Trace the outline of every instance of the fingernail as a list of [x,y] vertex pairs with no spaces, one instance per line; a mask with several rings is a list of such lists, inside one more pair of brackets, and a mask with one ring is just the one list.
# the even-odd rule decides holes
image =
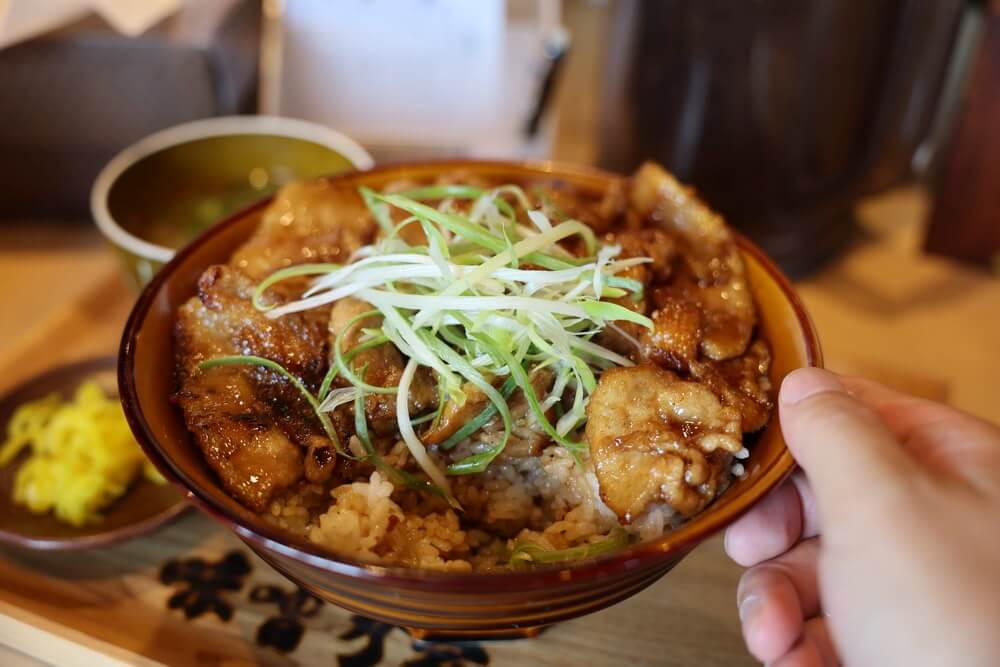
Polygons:
[[793,405],[810,396],[823,392],[836,392],[841,393],[845,392],[845,388],[836,375],[820,369],[812,368],[795,370],[787,376],[782,383],[780,390],[779,399],[784,405]]
[[761,605],[761,600],[759,596],[755,594],[748,594],[741,599],[738,604],[738,613],[741,623],[746,625],[751,618],[756,614]]

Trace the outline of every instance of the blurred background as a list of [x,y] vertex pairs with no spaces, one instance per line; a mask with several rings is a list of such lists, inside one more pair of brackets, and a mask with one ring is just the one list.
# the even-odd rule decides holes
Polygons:
[[807,275],[844,248],[858,232],[853,209],[860,199],[906,182],[921,182],[939,197],[928,214],[927,249],[987,265],[996,261],[1000,235],[979,203],[997,167],[982,142],[998,140],[991,122],[996,69],[995,3],[960,0],[801,1],[647,0],[401,0],[151,0],[143,3],[109,0],[3,0],[0,4],[0,143],[0,216],[51,218],[88,217],[88,193],[99,170],[116,152],[156,130],[204,117],[258,113],[304,119],[338,130],[359,141],[378,162],[435,157],[552,158],[628,172],[645,159],[656,159],[699,189],[735,225],[753,237],[793,275]]
[[[4,312],[0,319],[0,389],[53,364],[114,350],[137,289],[189,238],[235,209],[268,194],[285,181],[396,161],[445,157],[559,160],[628,173],[646,159],[660,161],[766,250],[794,280],[819,330],[829,367],[861,375],[1000,421],[1000,110],[1000,0],[285,0],[0,0],[0,284],[4,289]],[[739,571],[712,551],[706,560],[689,559],[684,567],[704,569],[699,591],[711,611],[725,598],[719,665],[746,661],[729,597]]]

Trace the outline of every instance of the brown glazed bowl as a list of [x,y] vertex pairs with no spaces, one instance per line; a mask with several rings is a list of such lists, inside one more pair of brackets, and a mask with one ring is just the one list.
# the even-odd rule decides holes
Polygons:
[[[180,412],[169,400],[174,387],[174,346],[172,332],[177,307],[195,294],[196,280],[209,265],[224,262],[254,229],[267,202],[261,202],[214,226],[176,255],[146,287],[127,322],[120,351],[119,384],[125,410],[137,438],[161,472],[191,494],[197,506],[229,527],[254,551],[285,576],[317,596],[363,616],[408,628],[420,636],[482,637],[532,634],[545,625],[589,613],[626,599],[657,580],[701,542],[737,518],[787,476],[795,465],[781,437],[777,414],[758,438],[746,463],[747,473],[702,513],[669,535],[596,560],[523,572],[453,574],[367,564],[332,554],[305,540],[292,537],[244,508],[221,488],[186,429]],[[799,366],[821,366],[821,355],[814,328],[788,281],[754,244],[740,237],[763,333],[773,348],[772,380],[776,388],[787,373]],[[336,182],[380,187],[398,178],[423,179],[458,170],[470,175],[510,181],[561,180],[586,193],[601,193],[622,177],[597,170],[549,163],[502,163],[455,161],[391,166],[333,177]]]

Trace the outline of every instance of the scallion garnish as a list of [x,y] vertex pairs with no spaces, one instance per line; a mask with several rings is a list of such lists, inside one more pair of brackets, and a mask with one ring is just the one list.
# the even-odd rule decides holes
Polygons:
[[[629,321],[651,328],[653,323],[643,315],[607,298],[642,298],[642,283],[618,274],[628,268],[650,261],[646,258],[619,259],[621,247],[601,243],[589,227],[568,217],[543,196],[537,208],[521,188],[512,184],[489,189],[458,184],[426,186],[395,193],[380,193],[361,187],[360,195],[384,233],[376,243],[357,250],[346,265],[311,265],[278,271],[258,287],[253,304],[273,318],[351,297],[370,303],[373,310],[354,318],[334,340],[332,366],[319,391],[325,410],[370,393],[396,394],[396,417],[401,439],[431,482],[449,496],[447,476],[482,472],[502,452],[515,427],[506,401],[519,388],[538,427],[551,439],[577,454],[582,450],[578,435],[597,376],[603,369],[632,362],[592,340],[597,333],[617,321]],[[473,385],[489,399],[489,405],[438,447],[444,451],[475,435],[498,414],[503,422],[503,434],[481,445],[476,453],[439,470],[414,428],[424,422],[438,423],[446,401],[465,401],[463,386]],[[379,387],[366,382],[350,363],[354,354],[390,343],[408,360],[398,387]],[[436,412],[410,418],[408,392],[420,365],[432,369],[437,380],[439,400]],[[299,276],[315,276],[299,300],[270,308],[263,300],[266,290],[282,280]],[[344,350],[345,331],[378,314],[382,319],[380,330],[366,330],[360,345]],[[543,366],[554,375],[551,388],[536,394],[530,375]],[[425,243],[410,245],[398,231],[413,222],[420,225]],[[574,236],[586,256],[574,256],[563,243]],[[336,376],[350,383],[353,393],[329,389]],[[393,220],[393,207],[405,216],[400,223]],[[554,424],[547,416],[554,407],[559,418]]]
[[623,530],[615,530],[611,535],[600,541],[559,550],[547,549],[541,545],[530,543],[520,543],[511,552],[508,564],[512,569],[516,569],[536,565],[550,564],[591,558],[613,552],[627,545],[629,540],[627,533]]
[[358,390],[354,402],[354,415],[356,435],[366,453],[366,457],[376,468],[384,473],[392,483],[420,492],[433,494],[445,499],[454,506],[458,506],[456,501],[447,494],[441,488],[430,482],[419,478],[405,471],[388,464],[377,452],[374,447],[369,435],[364,409],[364,391]]
[[337,264],[302,264],[285,268],[273,273],[262,281],[256,288],[252,297],[253,306],[261,311],[268,311],[274,307],[263,302],[263,295],[271,286],[288,278],[323,274],[327,274],[340,268]]
[[[458,430],[440,444],[440,447],[445,450],[451,449],[459,443],[480,430],[499,412],[495,404],[491,403],[482,410],[478,415],[458,429]],[[499,391],[505,400],[510,397],[517,385],[514,378],[508,378]]]
[[415,188],[397,193],[398,195],[419,201],[432,200],[438,200],[451,198],[456,199],[477,199],[483,195],[484,191],[480,188],[462,185],[439,185],[437,186],[427,186]]
[[[333,347],[334,363],[340,375],[358,389],[377,394],[397,394],[398,387],[385,387],[372,385],[359,378],[350,367],[342,345],[344,336],[357,324],[363,320],[380,315],[378,310],[370,310],[353,317],[337,334],[334,340]],[[359,348],[370,349],[378,345],[372,345],[370,340],[362,343],[348,351],[356,355],[363,351]],[[388,342],[388,337],[381,336],[373,340],[381,340],[383,345]]]

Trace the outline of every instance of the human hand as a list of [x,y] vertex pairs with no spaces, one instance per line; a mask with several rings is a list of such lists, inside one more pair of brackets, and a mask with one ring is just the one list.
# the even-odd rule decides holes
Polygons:
[[726,531],[726,550],[735,561],[750,568],[740,580],[738,602],[745,641],[752,654],[772,666],[801,667],[844,664],[849,666],[1000,665],[1000,427],[939,404],[900,394],[872,382],[838,376],[818,369],[800,369],[788,375],[780,389],[779,406],[783,434],[801,469]]

